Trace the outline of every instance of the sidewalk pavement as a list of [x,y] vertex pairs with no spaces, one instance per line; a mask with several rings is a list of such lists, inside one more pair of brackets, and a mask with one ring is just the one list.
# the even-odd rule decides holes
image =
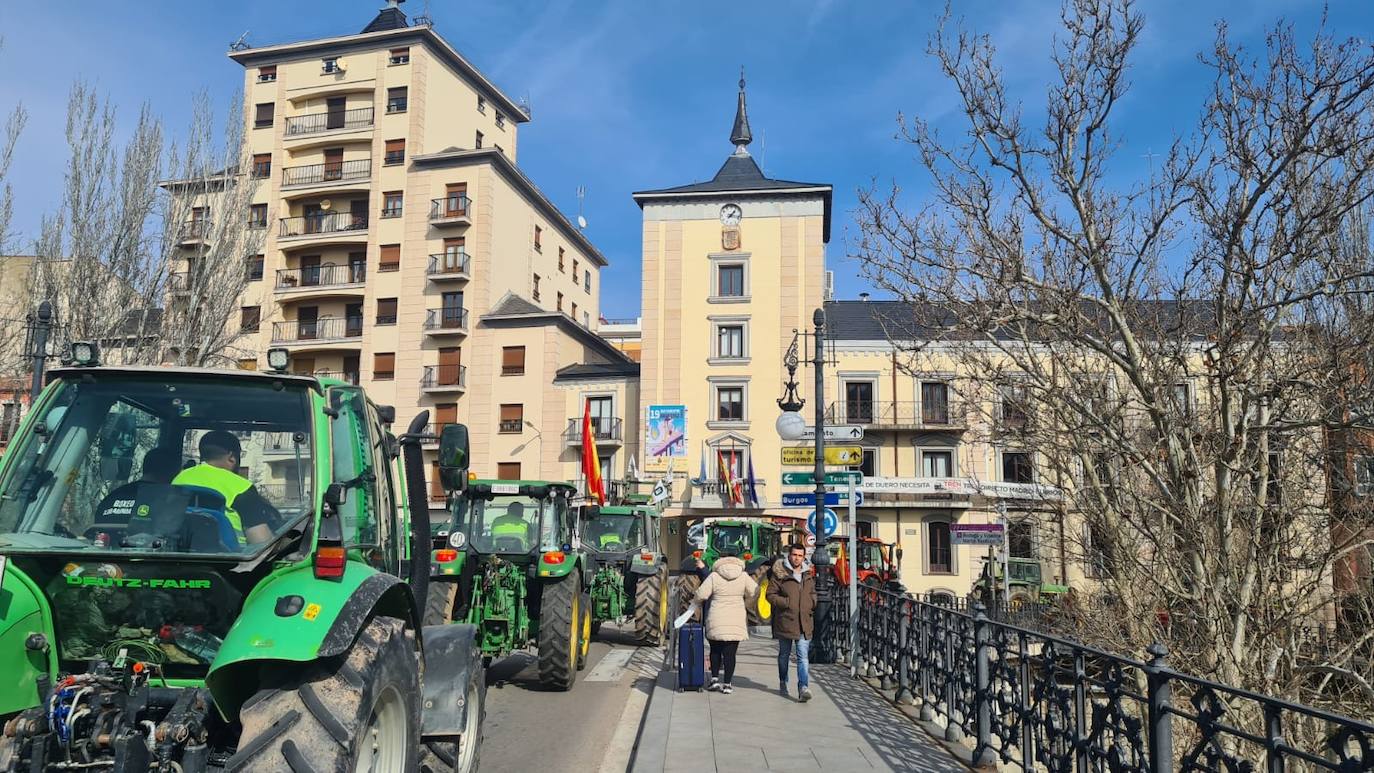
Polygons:
[[700,771],[745,771],[756,770],[919,771],[935,773],[967,773],[968,768],[864,683],[850,678],[847,667],[812,665],[811,676],[813,699],[804,705],[796,701],[795,671],[791,680],[792,695],[785,699],[778,690],[775,641],[757,636],[740,644],[732,694],[675,692],[675,670],[662,671],[657,680],[643,722],[631,770],[635,773],[696,773]]

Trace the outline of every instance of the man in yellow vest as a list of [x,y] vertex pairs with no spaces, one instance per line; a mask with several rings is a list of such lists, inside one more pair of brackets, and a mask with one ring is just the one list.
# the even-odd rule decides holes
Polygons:
[[490,530],[490,537],[494,540],[502,538],[518,539],[524,551],[529,549],[532,525],[524,519],[524,505],[520,502],[513,502],[508,505],[505,513],[493,520]]
[[172,481],[173,485],[201,486],[218,492],[224,496],[226,504],[226,515],[237,534],[249,544],[268,542],[272,535],[271,524],[279,515],[269,502],[256,490],[251,482],[236,472],[241,459],[241,447],[237,437],[228,431],[214,430],[204,434],[199,441],[201,463],[180,472]]

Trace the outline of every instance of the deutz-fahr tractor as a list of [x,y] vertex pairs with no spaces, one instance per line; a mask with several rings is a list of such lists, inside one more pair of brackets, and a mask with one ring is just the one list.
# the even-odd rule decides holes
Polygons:
[[399,442],[385,429],[395,412],[372,403],[360,388],[333,380],[286,374],[284,350],[269,353],[276,372],[98,366],[93,345],[73,346],[77,366],[55,369],[0,464],[0,751],[0,771],[476,770],[485,695],[484,675],[472,626],[422,627],[416,599],[425,598],[429,562],[408,559],[428,552],[428,532],[427,505],[418,431],[428,417],[423,413]]
[[[856,537],[856,560],[858,581],[862,587],[879,588],[901,593],[906,591],[899,578],[898,564],[901,556],[901,548],[894,543],[885,543],[878,539],[869,537]],[[826,543],[830,551],[835,579],[841,585],[847,586],[849,582],[848,536],[834,536]]]
[[689,604],[701,582],[696,570],[696,560],[702,561],[709,570],[720,556],[731,552],[744,561],[748,573],[752,575],[759,586],[757,601],[748,611],[748,625],[761,625],[771,620],[771,610],[766,598],[771,566],[782,554],[782,529],[762,519],[739,519],[720,519],[706,522],[703,529],[704,548],[695,550],[683,563],[678,582],[679,613]]
[[[1044,581],[1039,560],[1023,558],[1010,558],[1009,563],[1009,605],[1013,610],[1027,604],[1055,601],[1068,592],[1068,586]],[[1002,598],[1004,585],[1000,562],[987,560],[985,556],[979,578],[975,581],[972,592],[973,598],[987,604]]]
[[631,620],[634,624],[636,637],[642,645],[657,646],[668,631],[668,571],[666,559],[659,546],[660,507],[647,504],[620,504],[602,507],[588,506],[584,508],[583,541],[593,568],[590,592],[592,607],[592,632],[596,632],[603,621]]
[[573,686],[577,672],[585,667],[592,626],[591,603],[587,593],[588,562],[577,539],[577,510],[570,504],[577,490],[565,482],[514,480],[473,480],[460,490],[445,470],[452,444],[447,427],[441,439],[441,474],[451,492],[449,499],[450,520],[438,540],[447,544],[432,551],[434,578],[424,616],[428,625],[460,620],[474,627],[484,664],[530,646],[537,648],[539,678],[543,685],[565,691]]

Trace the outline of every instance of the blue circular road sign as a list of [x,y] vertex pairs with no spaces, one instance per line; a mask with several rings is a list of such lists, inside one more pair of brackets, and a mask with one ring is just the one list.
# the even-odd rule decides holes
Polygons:
[[[826,507],[823,511],[823,537],[828,538],[836,532],[838,527],[839,519],[835,511]],[[816,524],[816,517],[813,511],[808,517],[808,530],[813,534],[817,533]]]

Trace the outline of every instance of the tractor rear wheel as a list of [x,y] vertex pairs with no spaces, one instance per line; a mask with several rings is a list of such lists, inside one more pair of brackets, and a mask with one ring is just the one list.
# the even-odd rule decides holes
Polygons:
[[453,621],[459,586],[456,582],[445,582],[431,579],[427,590],[423,621],[423,625],[434,625],[447,624]]
[[399,618],[376,617],[366,625],[346,654],[274,672],[271,679],[239,710],[242,729],[238,748],[224,768],[228,771],[267,770],[350,770],[406,771],[417,769],[420,743],[419,664],[414,635]]
[[567,690],[573,686],[578,665],[581,633],[583,626],[582,600],[580,572],[574,570],[562,578],[543,582],[541,586],[540,615],[538,629],[538,667],[541,683],[554,689]]
[[666,585],[667,575],[666,568],[661,568],[657,574],[640,576],[635,586],[635,600],[634,613],[636,637],[642,646],[656,646],[660,644],[667,627],[668,618]]
[[482,724],[485,717],[485,699],[486,693],[485,670],[472,672],[464,693],[464,704],[467,709],[462,735],[455,741],[425,741],[420,750],[420,773],[477,773],[482,737]]
[[[700,586],[702,580],[696,574],[680,574],[677,580],[677,608],[674,613],[675,616],[681,615],[690,607],[695,597],[696,592]],[[693,620],[701,622],[701,613],[699,609],[693,616]]]

